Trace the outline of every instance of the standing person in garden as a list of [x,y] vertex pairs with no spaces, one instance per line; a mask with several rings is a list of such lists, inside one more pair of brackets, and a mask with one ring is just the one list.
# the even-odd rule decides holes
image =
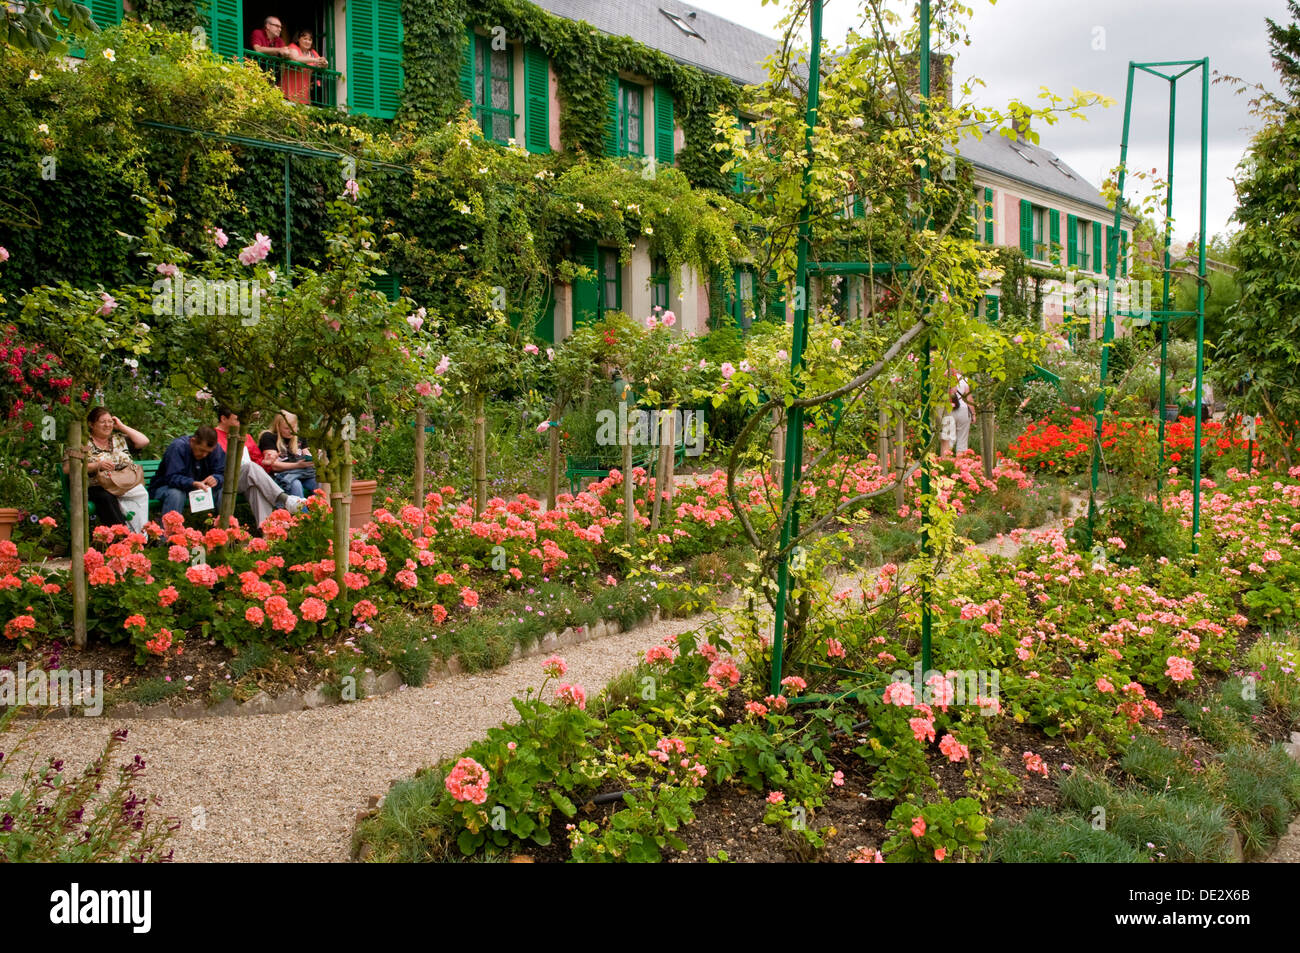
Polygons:
[[318,485],[314,463],[306,447],[300,444],[298,435],[299,425],[297,416],[289,411],[280,411],[273,419],[271,429],[263,432],[259,437],[258,446],[263,453],[262,464],[280,487],[292,496],[309,497],[314,493]]
[[949,365],[949,377],[955,378],[955,382],[948,392],[951,409],[942,422],[941,455],[945,455],[955,448],[957,455],[968,451],[970,429],[976,415],[970,384],[953,366]]
[[193,436],[175,438],[168,447],[149,487],[150,497],[162,501],[162,515],[174,511],[184,514],[190,492],[206,488],[213,491],[214,500],[218,498],[224,477],[225,453],[218,445],[218,438],[215,429],[205,425],[197,428]]
[[[301,510],[306,502],[301,496],[291,495],[281,489],[262,466],[263,452],[251,436],[246,434],[244,438],[243,453],[239,474],[237,491],[247,496],[256,525],[260,526],[274,509],[287,509],[294,513]],[[239,411],[218,406],[218,422],[216,434],[222,450],[226,453],[230,452],[227,446],[230,429],[240,425]]]
[[[144,449],[151,442],[144,434],[124,424],[105,407],[99,406],[91,409],[88,415],[89,440],[84,449],[87,471],[91,481],[88,488],[88,499],[95,504],[97,518],[101,525],[128,524],[133,532],[142,532],[148,517],[149,491],[143,481],[116,496],[102,485],[99,478],[101,473],[130,466],[133,462],[132,452]],[[65,459],[63,471],[67,472],[69,464]]]

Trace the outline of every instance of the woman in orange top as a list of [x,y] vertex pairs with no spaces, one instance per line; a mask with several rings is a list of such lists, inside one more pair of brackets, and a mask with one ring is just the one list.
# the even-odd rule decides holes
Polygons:
[[[286,64],[282,70],[281,85],[282,91],[286,99],[303,104],[310,104],[313,84],[319,83],[320,79],[309,69],[303,67],[328,67],[328,60],[313,50],[314,34],[309,30],[299,30],[293,36],[293,40],[287,48],[285,58],[294,62]],[[298,67],[292,64],[303,64]]]

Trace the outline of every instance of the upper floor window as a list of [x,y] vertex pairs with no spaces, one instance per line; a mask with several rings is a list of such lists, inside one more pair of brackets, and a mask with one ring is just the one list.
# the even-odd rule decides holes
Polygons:
[[1077,250],[1075,263],[1080,270],[1091,270],[1091,260],[1089,252],[1091,245],[1091,231],[1092,225],[1087,219],[1077,219],[1076,224],[1075,246]]
[[1032,258],[1041,261],[1049,260],[1046,225],[1048,216],[1048,209],[1033,205]]
[[624,80],[618,80],[618,134],[617,149],[619,155],[628,155],[641,156],[645,155],[644,142],[644,86]]
[[660,308],[666,311],[671,310],[670,301],[671,286],[667,264],[662,258],[652,258],[651,268],[650,287],[652,298],[652,307]]
[[617,311],[622,310],[622,273],[618,249],[602,247],[598,250],[599,289],[600,295],[599,310],[601,314],[613,310]]
[[475,36],[473,104],[475,116],[486,138],[505,145],[515,136],[514,84],[513,51],[507,43],[502,49],[495,48],[491,37]]

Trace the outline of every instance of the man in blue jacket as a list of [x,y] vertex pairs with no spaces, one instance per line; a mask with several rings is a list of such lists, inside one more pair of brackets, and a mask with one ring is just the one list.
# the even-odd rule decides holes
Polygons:
[[190,491],[206,488],[213,490],[214,504],[217,505],[224,477],[225,455],[218,444],[217,435],[213,427],[205,425],[198,428],[192,437],[178,437],[169,445],[149,486],[150,497],[161,501],[163,514],[173,511],[185,513]]

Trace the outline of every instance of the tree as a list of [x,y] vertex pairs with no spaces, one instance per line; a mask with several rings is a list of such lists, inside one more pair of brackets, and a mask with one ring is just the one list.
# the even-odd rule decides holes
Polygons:
[[64,37],[69,34],[99,33],[99,28],[93,21],[90,9],[84,5],[66,0],[27,0],[19,10],[6,2],[0,22],[0,45],[58,55],[67,53],[69,46]]
[[1278,453],[1291,466],[1296,435],[1295,421],[1300,420],[1300,383],[1295,370],[1300,364],[1300,281],[1296,277],[1296,263],[1300,258],[1300,154],[1300,3],[1287,0],[1293,22],[1285,28],[1268,19],[1271,55],[1284,84],[1284,99],[1268,96],[1255,101],[1254,112],[1266,120],[1240,164],[1236,188],[1239,205],[1234,217],[1242,226],[1235,243],[1242,299],[1229,311],[1217,346],[1218,378],[1231,409],[1265,416],[1270,434],[1279,439]]

